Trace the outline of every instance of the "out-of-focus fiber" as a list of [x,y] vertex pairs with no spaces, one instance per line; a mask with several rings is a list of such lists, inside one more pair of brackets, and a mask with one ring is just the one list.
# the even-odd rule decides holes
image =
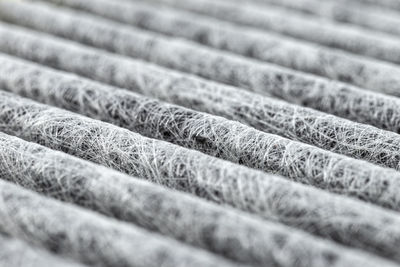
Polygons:
[[396,1],[351,0],[348,7],[343,1],[277,0],[117,0],[0,0],[0,165],[0,264],[7,266],[272,266],[292,267],[349,266],[355,267],[396,266],[400,264],[400,78],[400,37],[390,21],[397,21]]

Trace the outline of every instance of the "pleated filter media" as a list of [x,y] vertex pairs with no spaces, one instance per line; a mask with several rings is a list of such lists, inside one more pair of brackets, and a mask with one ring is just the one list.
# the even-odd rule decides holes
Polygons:
[[46,266],[231,267],[235,266],[278,267],[391,267],[400,265],[400,0],[0,0],[0,266]]

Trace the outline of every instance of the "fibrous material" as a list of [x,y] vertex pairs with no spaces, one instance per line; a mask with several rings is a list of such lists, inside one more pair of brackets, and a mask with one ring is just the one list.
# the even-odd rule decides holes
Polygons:
[[65,267],[83,267],[85,266],[53,255],[43,249],[31,246],[28,244],[17,239],[11,238],[6,235],[0,234],[0,266],[19,266],[42,267],[52,267],[56,266]]
[[[355,124],[349,121],[342,120],[338,122],[338,127],[333,124],[335,118],[311,111],[293,108],[292,115],[288,116],[290,126],[284,126],[284,128],[292,127],[292,131],[279,131],[280,135],[285,132],[287,137],[300,140],[325,149],[347,155],[359,159],[363,159],[382,166],[398,169],[400,158],[398,149],[399,135],[364,125]],[[152,79],[145,69],[138,70],[138,66],[134,71],[115,62],[119,58],[109,58],[106,53],[103,57],[97,53],[86,51],[80,47],[73,46],[66,50],[45,41],[39,36],[29,45],[36,50],[27,49],[28,40],[30,35],[22,33],[18,34],[11,30],[3,29],[4,40],[1,51],[10,52],[18,56],[25,55],[26,58],[44,62],[52,66],[62,65],[64,69],[73,70],[77,73],[115,84],[121,84],[120,80],[129,79],[130,84],[122,87],[135,88],[139,87],[147,79]],[[160,47],[158,60],[164,54],[172,54],[176,57],[170,57],[171,60],[176,61],[180,68],[188,67],[195,69],[199,66],[211,74],[209,64],[217,67],[224,60],[216,54],[215,61],[198,53],[189,53],[194,49],[179,49],[178,45],[176,52],[166,53],[165,49]],[[259,66],[255,63],[236,66],[234,73],[240,73],[239,69],[253,74],[254,67]],[[136,43],[138,48],[136,52],[142,56],[148,50],[145,42],[132,42],[125,44]],[[78,56],[85,59],[93,68],[81,68],[82,64],[77,60]],[[280,123],[275,112],[270,113],[276,122]],[[114,44],[119,44],[115,35],[110,42]],[[235,161],[252,162],[252,160],[236,159]],[[263,168],[253,161],[252,167]],[[146,82],[155,84],[160,89],[159,84],[151,80]],[[271,75],[268,71],[261,71],[260,74]],[[196,62],[188,60],[188,57],[195,57]],[[124,71],[116,70],[116,66],[122,67]],[[200,64],[203,59],[207,60],[206,64]],[[71,51],[75,60],[71,62]],[[276,130],[261,129],[277,133]],[[136,73],[141,73],[143,77],[138,77]],[[219,153],[213,146],[211,150]],[[315,114],[314,118],[310,117],[310,113]],[[311,134],[303,134],[309,130]],[[80,23],[79,29],[84,29]],[[18,46],[21,41],[24,46]],[[134,49],[132,45],[125,46]],[[146,86],[141,91],[147,91]],[[182,60],[178,64],[177,58]],[[107,64],[110,60],[114,64]],[[226,62],[227,66],[233,65]],[[123,76],[123,72],[129,72]],[[164,95],[170,93],[164,91]],[[229,143],[234,146],[237,143]],[[86,34],[85,40],[89,39]],[[369,107],[370,111],[376,112]],[[231,131],[230,135],[235,136]],[[316,84],[312,84],[313,89]],[[161,83],[165,82],[164,78]],[[181,54],[180,58],[177,54]],[[328,125],[332,125],[330,129]]]
[[36,266],[173,267],[177,266],[266,267],[400,267],[400,65],[400,36],[396,35],[400,13],[394,0],[375,2],[368,0],[241,0],[0,0],[0,265],[18,267]]
[[245,4],[237,6],[237,2],[232,2],[224,0],[201,0],[197,1],[175,0],[150,0],[150,2],[167,5],[216,18],[269,31],[272,31],[295,38],[354,53],[394,63],[400,63],[400,51],[399,47],[400,41],[398,37],[377,32],[350,25],[338,23],[334,23],[326,20],[315,19],[305,14],[298,13],[283,8],[271,6],[267,8],[262,8],[258,5]]
[[[243,107],[234,108],[235,112],[239,109],[247,110],[252,103],[263,106],[265,101],[257,95],[247,94],[242,90],[236,90],[232,87],[218,84],[202,79],[165,69],[139,61],[131,60],[57,39],[42,35],[38,37],[35,33],[1,23],[0,34],[2,34],[0,50],[21,57],[57,68],[72,72],[97,80],[133,90],[169,101],[179,101],[179,105],[191,105],[188,107],[205,108],[202,103],[214,98],[224,105],[232,105],[239,106],[244,100]],[[262,84],[258,87],[247,87],[248,90],[254,90],[260,93],[277,97],[296,103],[307,106],[363,123],[371,124],[381,128],[399,132],[399,113],[397,107],[400,103],[399,99],[369,92],[346,85],[328,81],[304,79],[304,75],[292,76],[287,76],[283,79],[283,73],[276,74],[268,72],[270,82]],[[199,96],[191,93],[200,91],[208,97],[199,101]],[[86,64],[90,64],[90,68],[85,68]],[[218,109],[218,105],[214,105],[214,110]],[[243,117],[250,116],[247,112]],[[264,116],[258,112],[258,116]],[[71,62],[70,58],[76,59]],[[36,52],[31,53],[31,49]],[[236,99],[240,99],[239,103]]]
[[[49,104],[70,110],[94,118],[109,122],[149,137],[164,140],[185,147],[198,150],[210,155],[216,156],[251,167],[288,176],[294,180],[339,193],[357,197],[370,202],[398,210],[400,206],[400,199],[397,195],[400,188],[400,173],[352,159],[258,131],[246,126],[223,118],[168,104],[117,88],[105,85],[76,76],[57,71],[0,54],[0,88]],[[271,104],[270,113],[279,114],[287,120],[273,124],[278,119],[276,115],[263,120],[266,126],[263,130],[282,134],[290,137],[310,135],[314,138],[319,135],[319,140],[325,140],[326,132],[322,127],[331,127],[330,131],[338,133],[342,129],[343,133],[357,129],[356,135],[361,136],[369,133],[376,139],[379,135],[378,129],[364,127],[341,119],[307,110],[304,112],[300,107],[282,106]],[[294,121],[311,121],[313,117],[321,122],[301,131],[293,127]],[[360,150],[363,145],[350,143],[346,146],[357,146]],[[259,144],[256,154],[254,148],[248,144]],[[278,158],[285,154],[285,162]],[[391,142],[394,148],[396,143]],[[332,126],[327,126],[330,121]],[[258,109],[255,105],[252,109]],[[301,153],[303,157],[297,157]]]
[[140,226],[206,249],[229,258],[257,266],[347,266],[351,264],[355,266],[375,266],[385,263],[381,260],[353,250],[347,250],[331,242],[324,241],[285,226],[252,218],[239,211],[215,205],[191,196],[167,189],[79,159],[5,134],[0,134],[0,178],[11,181],[26,188],[34,190],[42,194],[68,202],[75,203],[121,220],[134,223]]
[[[43,5],[24,3],[12,3],[5,1],[2,5],[0,15],[1,19],[72,39],[108,50],[130,56],[142,58],[163,65],[190,72],[220,81],[275,95],[281,95],[282,87],[296,83],[307,87],[317,84],[324,87],[347,87],[343,84],[330,84],[327,80],[282,68],[266,63],[262,64],[230,54],[226,54],[181,40],[171,39],[155,34],[119,24],[97,17],[92,17],[83,13],[77,14],[71,11],[52,8],[48,5]],[[94,12],[104,6],[101,10],[108,10],[108,15],[123,21],[123,11],[128,12],[127,16],[136,11],[137,15],[132,18],[130,16],[124,20],[142,27],[192,39],[205,44],[275,63],[288,67],[322,75],[358,85],[371,90],[395,95],[399,95],[400,67],[313,45],[300,43],[294,40],[272,35],[266,39],[264,32],[258,34],[252,30],[241,30],[230,24],[212,23],[208,20],[194,19],[191,13],[185,13],[172,16],[162,10],[154,14],[155,9],[146,8],[141,5],[133,6],[129,3],[116,3],[94,1],[95,3],[72,0],[65,0],[65,4]],[[245,68],[254,73],[248,77],[239,74],[237,70]],[[206,62],[200,61],[198,55],[207,56]],[[224,62],[214,66],[215,57]],[[40,20],[27,14],[36,13]],[[153,16],[155,25],[151,25]],[[167,56],[176,55],[176,59]],[[193,63],[193,67],[189,68],[189,63]],[[273,84],[279,88],[270,88]],[[168,50],[175,53],[164,53]],[[188,58],[189,51],[193,56]],[[222,64],[226,64],[224,71]],[[182,24],[186,27],[177,27]],[[186,56],[186,61],[181,59]]]
[[[400,22],[400,15],[395,11],[384,8],[385,1],[371,1],[374,5],[370,6],[366,6],[356,2],[359,0],[331,1],[305,0],[299,0],[295,1],[289,0],[251,0],[247,1],[264,5],[258,7],[267,9],[271,5],[276,5],[296,11],[315,16],[321,19],[326,19],[339,22],[351,24],[382,32],[400,36],[400,30],[398,26]],[[392,3],[396,3],[400,11],[400,3],[396,1]],[[389,6],[390,1],[386,1]],[[240,4],[240,0],[236,1]],[[379,6],[382,2],[383,6]],[[395,4],[392,8],[396,8]]]
[[[349,83],[375,91],[399,94],[400,68],[394,65],[365,58],[341,51],[331,49],[268,32],[246,27],[244,27],[184,11],[165,7],[157,10],[154,5],[140,1],[121,1],[91,0],[87,1],[73,0],[48,0],[81,10],[86,11],[141,28],[177,37],[182,37],[208,46],[233,52],[245,56],[280,65],[286,67],[327,77]],[[99,21],[99,19],[93,19],[82,13],[83,21],[78,22],[79,16],[72,12],[68,15],[64,13],[62,17],[47,5],[20,3],[12,3],[7,5],[3,3],[0,13],[0,17],[4,20],[43,30],[50,27],[49,32],[58,32],[57,28],[66,31],[65,21],[74,20],[79,27],[87,26],[87,31],[98,38],[98,34],[93,31],[93,21]],[[119,31],[120,34],[124,34],[120,27],[108,22],[103,21],[101,29],[108,28],[114,32]],[[35,20],[35,16],[28,16],[33,12],[37,13],[41,20]],[[89,33],[85,33],[86,39]]]
[[[336,196],[315,188],[306,186],[215,158],[162,141],[146,138],[130,131],[105,123],[41,104],[5,92],[0,94],[0,130],[20,137],[103,165],[136,176],[222,204],[226,204],[272,221],[281,222],[342,243],[365,249],[384,256],[400,261],[400,256],[397,249],[400,238],[399,228],[400,216],[396,213],[341,196]],[[312,157],[305,162],[311,165]],[[293,168],[293,164],[287,165]]]
[[187,246],[172,239],[152,233],[129,224],[117,221],[78,207],[47,198],[24,189],[8,182],[0,181],[0,214],[2,218],[0,222],[0,231],[9,235],[46,248],[54,253],[70,257],[90,265],[101,266],[219,266],[233,267],[242,265],[226,261],[204,251]]
[[[379,1],[369,0],[341,0],[337,2],[345,3],[349,3],[356,4],[360,6],[369,6],[372,8],[382,8],[392,10],[400,11],[400,3],[396,0],[383,0]],[[333,0],[329,0],[330,3]]]

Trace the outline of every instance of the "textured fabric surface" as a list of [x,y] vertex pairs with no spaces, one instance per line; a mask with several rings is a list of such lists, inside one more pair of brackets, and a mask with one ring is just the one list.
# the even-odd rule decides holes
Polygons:
[[363,0],[340,1],[289,0],[0,0],[0,266],[196,266],[351,267],[400,266],[400,56],[400,2]]

